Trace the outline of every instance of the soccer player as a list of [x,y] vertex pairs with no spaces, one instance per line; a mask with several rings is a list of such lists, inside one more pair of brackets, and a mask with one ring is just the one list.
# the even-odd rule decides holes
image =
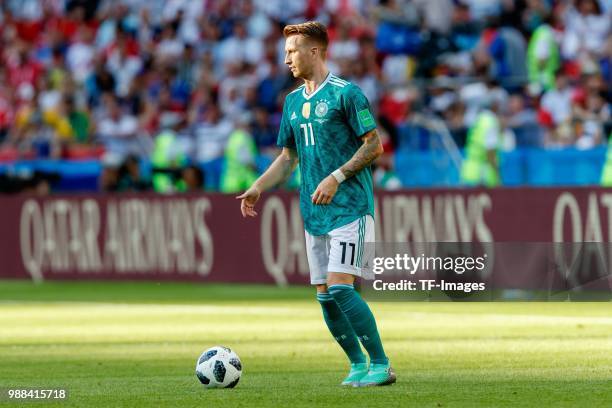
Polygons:
[[[300,205],[305,227],[305,238],[311,281],[315,285],[325,321],[330,331],[350,360],[351,369],[341,385],[356,386],[372,386],[393,384],[396,378],[385,353],[373,314],[353,285],[356,277],[371,277],[371,270],[367,265],[368,251],[364,249],[365,243],[374,242],[374,211],[372,179],[370,165],[383,151],[368,100],[357,86],[332,74],[326,67],[327,29],[318,21],[285,26],[285,61],[294,77],[303,79],[305,83],[286,96],[277,144],[283,149],[280,155],[246,192],[239,196],[242,216],[257,216],[254,207],[262,192],[286,180],[299,163],[302,179],[300,195]],[[370,358],[369,366],[359,343],[363,345]]]

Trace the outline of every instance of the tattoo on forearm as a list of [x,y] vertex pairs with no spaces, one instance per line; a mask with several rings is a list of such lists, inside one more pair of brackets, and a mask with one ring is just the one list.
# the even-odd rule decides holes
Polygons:
[[341,167],[341,170],[346,178],[352,177],[364,168],[371,164],[381,153],[381,149],[380,140],[377,133],[376,133],[366,138],[363,144],[348,162]]

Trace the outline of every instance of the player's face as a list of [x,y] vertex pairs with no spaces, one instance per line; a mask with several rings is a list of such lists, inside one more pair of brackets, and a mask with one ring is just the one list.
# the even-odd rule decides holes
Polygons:
[[285,50],[285,62],[289,67],[294,77],[299,78],[308,78],[311,74],[314,61],[316,54],[316,47],[313,47],[302,35],[292,35],[286,39]]

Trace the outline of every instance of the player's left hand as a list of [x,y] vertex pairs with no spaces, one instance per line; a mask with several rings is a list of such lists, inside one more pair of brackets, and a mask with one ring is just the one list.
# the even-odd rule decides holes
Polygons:
[[330,204],[337,191],[339,184],[337,180],[331,175],[330,175],[323,179],[320,183],[313,194],[311,195],[312,203],[316,205],[325,205]]

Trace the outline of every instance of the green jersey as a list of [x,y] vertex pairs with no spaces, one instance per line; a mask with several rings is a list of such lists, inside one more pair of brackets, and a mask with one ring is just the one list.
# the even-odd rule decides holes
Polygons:
[[370,167],[365,168],[353,177],[349,178],[340,185],[331,203],[327,205],[314,205],[311,200],[311,196],[321,181],[352,158],[362,144],[361,137],[377,127],[370,109],[368,100],[357,86],[335,76],[330,73],[315,91],[308,96],[304,84],[286,96],[277,144],[281,147],[293,148],[297,150],[302,181],[300,189],[300,205],[305,228],[311,235],[323,235],[334,229],[347,224],[368,213],[374,217],[374,207],[372,177]]

